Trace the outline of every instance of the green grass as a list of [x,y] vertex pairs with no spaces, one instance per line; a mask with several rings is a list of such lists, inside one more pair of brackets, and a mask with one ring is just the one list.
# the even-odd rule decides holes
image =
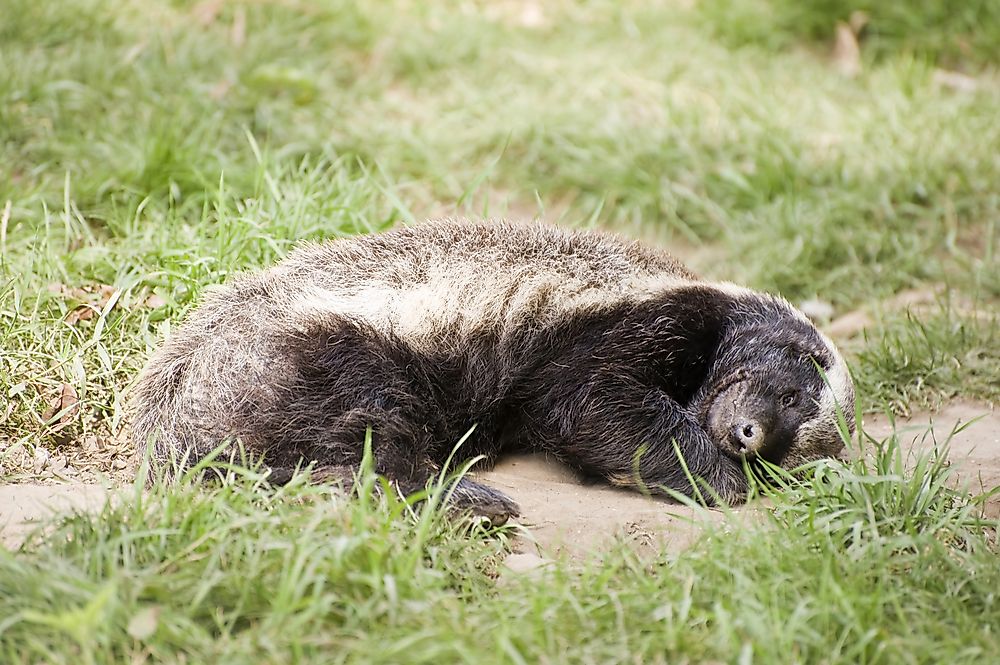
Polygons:
[[[206,290],[236,271],[270,265],[299,241],[374,231],[435,215],[506,215],[612,228],[676,246],[706,275],[834,305],[834,317],[863,307],[880,311],[877,326],[845,344],[863,408],[905,412],[957,397],[997,403],[1000,372],[996,314],[1000,293],[1000,180],[996,16],[991,3],[974,3],[939,20],[940,2],[875,4],[862,42],[863,72],[851,80],[834,73],[823,45],[847,4],[774,0],[682,2],[412,2],[87,0],[75,3],[7,0],[0,25],[0,479],[34,479],[30,453],[40,448],[77,466],[91,458],[88,446],[118,450],[127,388],[150,352]],[[213,487],[159,484],[95,516],[79,516],[0,556],[0,659],[4,662],[454,662],[982,662],[998,650],[996,524],[979,519],[982,500],[948,489],[942,457],[906,465],[891,438],[867,465],[829,463],[774,497],[760,528],[737,524],[708,535],[689,552],[644,559],[623,544],[583,565],[560,560],[539,578],[497,573],[510,533],[472,536],[431,510],[413,514],[405,504],[366,495],[356,502],[302,483],[271,492],[249,471]],[[906,290],[944,288],[941,308],[907,312],[878,304]],[[976,76],[976,90],[962,93],[935,84],[935,67],[956,67]],[[79,404],[58,402],[69,385]]]
[[355,500],[299,481],[274,492],[254,472],[221,470],[223,480],[208,489],[192,479],[127,492],[128,500],[107,506],[100,515],[76,515],[29,541],[19,553],[0,552],[0,657],[7,663],[116,663],[150,658],[153,662],[590,662],[982,662],[999,649],[995,521],[981,519],[978,501],[949,488],[949,469],[940,451],[926,453],[908,465],[896,439],[876,444],[869,461],[823,463],[770,498],[774,505],[755,529],[736,523],[708,534],[689,552],[642,558],[624,544],[578,565],[562,559],[528,576],[503,570],[501,560],[509,532],[471,533],[433,507],[414,511],[407,502],[373,493],[374,478],[362,475]]
[[868,407],[876,410],[887,409],[899,413],[907,413],[914,408],[936,406],[946,399],[976,396],[995,404],[1000,398],[1000,385],[997,368],[1000,363],[1000,321],[995,314],[983,314],[971,317],[958,315],[946,307],[923,319],[911,314],[891,320],[880,332],[877,338],[868,337],[867,346],[858,353],[858,390],[870,400]]

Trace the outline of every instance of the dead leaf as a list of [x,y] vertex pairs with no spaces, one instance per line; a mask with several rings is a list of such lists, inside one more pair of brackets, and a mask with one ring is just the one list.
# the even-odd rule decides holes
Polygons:
[[133,638],[137,640],[143,641],[153,636],[156,631],[161,610],[161,606],[153,605],[139,610],[130,620],[127,627],[127,633]]
[[3,256],[6,252],[6,241],[7,231],[11,212],[12,202],[9,198],[5,204],[2,213],[0,213],[0,256]]
[[233,22],[230,31],[230,38],[233,45],[238,48],[243,46],[246,40],[246,13],[244,7],[238,5],[234,11]]
[[191,10],[191,15],[194,20],[202,26],[208,26],[214,22],[220,13],[226,0],[206,0],[198,4]]
[[74,325],[81,321],[90,320],[96,315],[96,310],[92,307],[88,305],[81,305],[68,313],[64,320],[70,325]]
[[68,287],[62,284],[54,283],[47,286],[48,291],[61,297],[65,300],[75,300],[81,302],[67,314],[64,320],[70,325],[74,325],[80,321],[91,320],[103,310],[119,291],[113,286],[101,284],[97,285],[89,285],[81,287]]
[[36,446],[34,451],[33,460],[33,469],[36,474],[40,473],[45,467],[51,456],[47,449],[41,446]]
[[855,10],[849,15],[848,23],[856,39],[859,38],[862,30],[868,25],[870,19],[869,14],[862,10]]
[[147,297],[143,303],[146,308],[153,309],[157,309],[166,305],[167,302],[164,298],[154,293]]
[[73,386],[67,383],[63,383],[61,387],[59,395],[49,402],[49,406],[42,414],[43,421],[47,423],[58,416],[58,420],[54,424],[61,428],[71,421],[77,408],[79,400],[77,392]]
[[835,42],[832,57],[834,66],[840,74],[852,78],[860,74],[862,68],[861,64],[860,49],[855,33],[847,23],[837,21]]

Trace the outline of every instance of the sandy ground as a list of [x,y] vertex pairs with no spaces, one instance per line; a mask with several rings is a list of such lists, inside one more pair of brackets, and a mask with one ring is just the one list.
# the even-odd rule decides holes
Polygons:
[[[566,553],[572,556],[581,556],[601,547],[619,535],[624,535],[641,548],[681,550],[693,542],[707,526],[724,527],[727,517],[719,511],[691,508],[580,478],[571,469],[547,455],[515,455],[503,460],[491,471],[478,474],[483,481],[505,492],[519,503],[523,513],[518,522],[526,527],[526,533],[514,549],[520,553],[549,556]],[[740,520],[746,511],[744,507],[734,515]]]
[[69,513],[76,511],[99,511],[112,491],[111,486],[88,483],[65,483],[44,485],[20,484],[0,486],[0,544],[7,547],[15,547],[20,544],[28,533],[43,524],[51,515]]
[[[615,537],[623,534],[641,548],[682,550],[706,529],[733,528],[754,517],[761,506],[748,506],[735,511],[731,520],[721,512],[688,508],[635,493],[584,481],[563,465],[542,455],[519,455],[502,460],[495,469],[479,474],[480,478],[508,493],[520,503],[523,514],[519,521],[526,530],[508,564],[513,568],[528,570],[544,563],[545,558],[563,554],[579,558],[599,549]],[[944,441],[957,423],[971,423],[951,440],[949,457],[958,471],[959,481],[980,492],[1000,485],[1000,413],[982,405],[957,402],[934,414],[916,414],[910,419],[898,419],[895,424],[902,445],[916,451]],[[24,484],[0,486],[0,542],[7,547],[16,547],[28,532],[56,512],[99,509],[111,490],[107,485],[67,483],[43,485]],[[878,440],[892,433],[892,425],[885,416],[866,417],[865,430]],[[1000,515],[1000,497],[987,509],[992,515]]]

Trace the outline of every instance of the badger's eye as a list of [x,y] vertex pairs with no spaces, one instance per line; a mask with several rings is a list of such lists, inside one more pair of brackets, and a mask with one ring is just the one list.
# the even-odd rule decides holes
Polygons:
[[786,408],[791,407],[795,405],[798,399],[798,395],[796,391],[790,391],[783,394],[780,398],[780,402],[781,406]]

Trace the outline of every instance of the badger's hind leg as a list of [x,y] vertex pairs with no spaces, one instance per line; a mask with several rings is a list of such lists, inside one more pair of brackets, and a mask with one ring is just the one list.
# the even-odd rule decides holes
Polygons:
[[[327,466],[319,465],[312,467],[309,471],[309,481],[315,483],[337,485],[346,490],[351,488],[354,483],[356,470],[349,466]],[[293,466],[269,466],[267,480],[271,485],[280,486],[288,484],[305,467]]]
[[[270,408],[254,409],[248,414],[267,435],[269,453],[266,458],[276,479],[299,465],[313,464],[313,481],[324,482],[324,477],[351,488],[354,474],[362,462],[366,439],[370,440],[373,470],[387,480],[404,497],[425,489],[441,474],[435,453],[450,448],[450,430],[433,395],[433,369],[400,340],[363,322],[331,316],[315,327],[290,341],[287,353],[294,367],[294,378]],[[454,512],[471,513],[497,525],[518,514],[516,503],[501,493],[463,477],[450,488],[450,505]]]

